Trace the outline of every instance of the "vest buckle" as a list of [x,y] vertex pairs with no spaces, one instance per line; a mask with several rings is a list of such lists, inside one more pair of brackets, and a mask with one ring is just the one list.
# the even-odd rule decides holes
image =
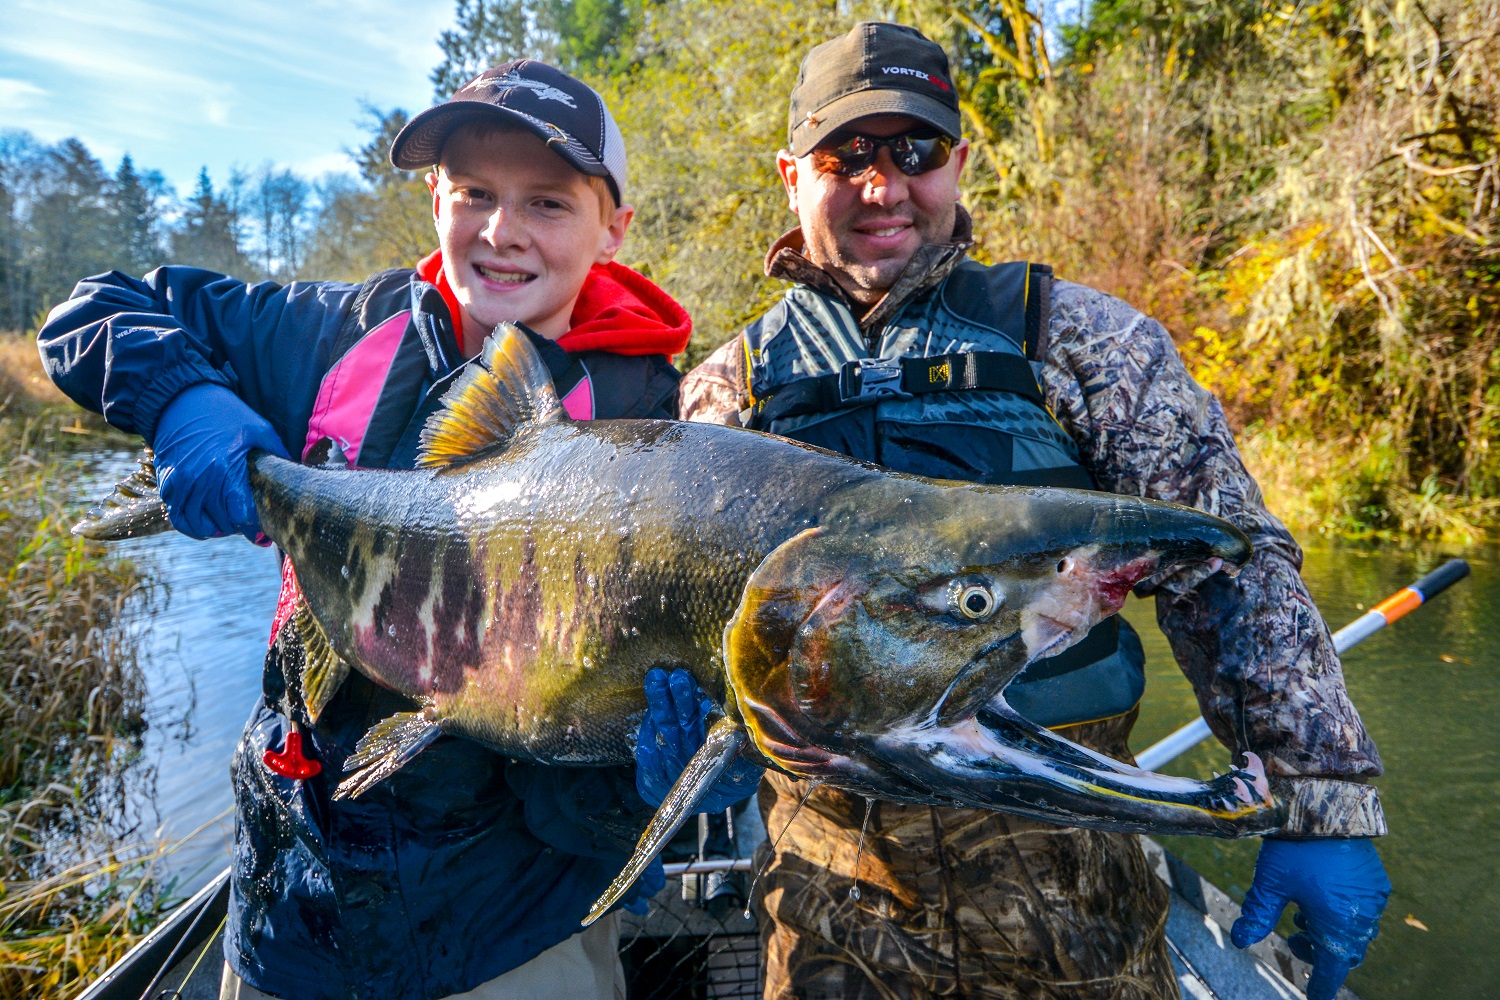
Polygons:
[[901,359],[883,359],[861,358],[848,361],[841,367],[839,375],[839,388],[840,402],[846,405],[862,403],[880,399],[912,398],[910,394],[902,390],[903,369]]

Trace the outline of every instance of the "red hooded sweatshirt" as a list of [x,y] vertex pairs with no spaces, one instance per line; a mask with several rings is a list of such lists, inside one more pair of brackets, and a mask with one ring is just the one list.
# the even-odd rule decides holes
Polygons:
[[[615,262],[592,266],[586,277],[571,316],[569,329],[556,343],[571,353],[595,350],[630,356],[662,354],[669,358],[685,349],[691,334],[691,319],[683,307],[643,275]],[[441,249],[421,260],[416,269],[419,277],[437,286],[456,324],[461,330],[462,314],[456,296],[443,271]]]

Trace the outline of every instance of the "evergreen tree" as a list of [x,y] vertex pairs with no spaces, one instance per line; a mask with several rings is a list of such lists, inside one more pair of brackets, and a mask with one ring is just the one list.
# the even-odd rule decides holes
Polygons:
[[635,35],[641,23],[645,0],[457,0],[455,29],[442,32],[438,42],[445,58],[432,74],[436,97],[442,99],[487,68],[520,58],[538,58],[579,74],[622,71],[629,62]]
[[30,212],[30,250],[35,276],[34,294],[38,308],[47,308],[64,299],[78,279],[111,269],[116,264],[113,241],[114,217],[107,199],[112,182],[102,165],[79,140],[70,137],[46,153],[40,164],[39,192]]
[[34,196],[44,150],[30,134],[22,131],[0,132],[0,330],[19,330],[25,328],[40,305],[36,300],[34,262],[30,257],[30,204]]
[[206,167],[200,171],[193,195],[189,198],[178,226],[172,234],[172,261],[248,279],[256,275],[256,269],[241,248],[241,224],[237,208],[228,196],[216,194]]
[[490,66],[520,58],[550,58],[552,48],[545,43],[538,28],[538,12],[536,0],[457,0],[455,29],[442,31],[438,41],[445,58],[431,75],[437,99],[445,99],[466,82]]
[[159,265],[164,255],[159,230],[158,193],[163,185],[160,176],[142,175],[136,171],[131,157],[127,153],[122,159],[110,189],[110,208],[113,219],[113,265],[132,275],[142,274]]

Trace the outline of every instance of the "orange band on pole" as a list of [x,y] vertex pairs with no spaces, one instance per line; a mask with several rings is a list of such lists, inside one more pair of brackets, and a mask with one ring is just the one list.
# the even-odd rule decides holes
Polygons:
[[1371,609],[1383,616],[1388,624],[1421,606],[1423,602],[1423,596],[1418,592],[1408,586]]

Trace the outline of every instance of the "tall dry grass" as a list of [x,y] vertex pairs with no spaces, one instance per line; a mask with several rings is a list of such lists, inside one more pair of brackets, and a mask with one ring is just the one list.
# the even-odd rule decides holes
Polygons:
[[143,681],[129,634],[117,627],[131,602],[143,597],[145,585],[136,567],[68,531],[83,505],[76,489],[88,472],[86,445],[111,433],[65,401],[46,379],[30,337],[0,336],[0,997],[59,1000],[74,995],[125,951],[156,918],[164,897],[151,859],[160,851],[111,822],[120,812],[122,782],[142,732]]

